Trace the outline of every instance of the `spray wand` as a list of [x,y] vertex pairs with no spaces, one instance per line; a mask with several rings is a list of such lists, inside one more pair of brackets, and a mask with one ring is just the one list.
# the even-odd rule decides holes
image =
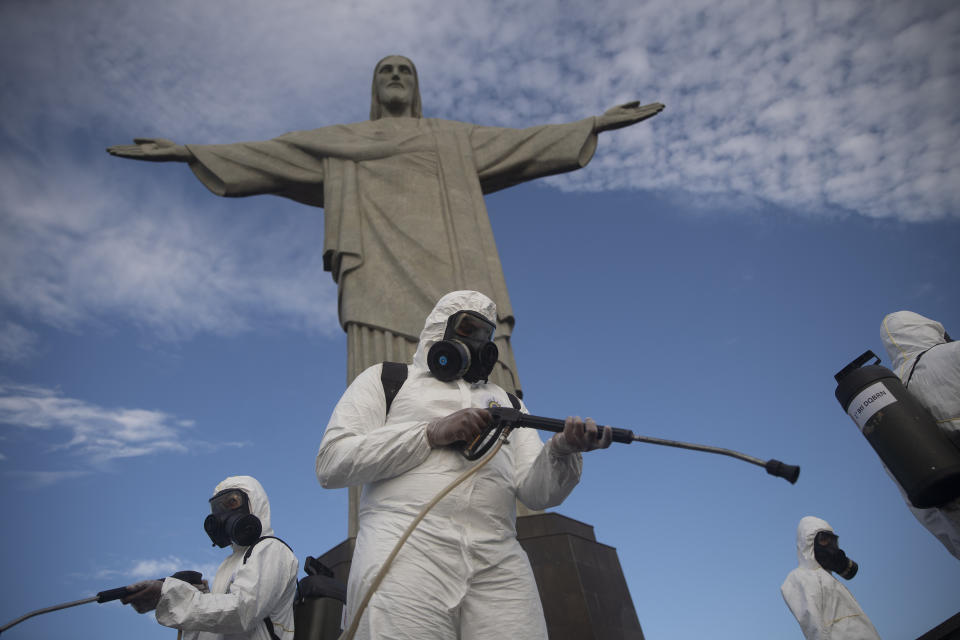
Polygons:
[[[492,407],[487,410],[493,418],[493,424],[488,430],[465,448],[462,454],[470,460],[478,459],[490,448],[505,428],[525,427],[554,432],[564,432],[564,420],[531,415],[510,407]],[[783,478],[793,484],[797,481],[800,470],[799,466],[789,465],[774,459],[766,461],[729,449],[638,435],[627,429],[608,427],[612,430],[614,442],[628,444],[636,442],[681,448],[729,456],[765,468],[768,474]],[[605,428],[598,425],[598,429]]]
[[[120,599],[128,595],[128,587],[124,586],[99,592],[96,596],[80,600],[60,604],[32,611],[0,627],[0,634],[23,621],[35,616],[63,609],[94,602],[103,603]],[[180,571],[170,576],[192,584],[199,584],[202,580],[202,573],[194,571]]]

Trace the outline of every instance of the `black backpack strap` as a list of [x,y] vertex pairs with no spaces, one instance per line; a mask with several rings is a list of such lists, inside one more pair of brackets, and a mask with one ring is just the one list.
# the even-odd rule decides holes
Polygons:
[[408,368],[406,363],[388,362],[382,362],[382,368],[381,379],[386,399],[386,407],[385,414],[388,414],[393,401],[406,379],[408,374]]
[[[292,548],[283,540],[275,536],[262,536],[252,543],[247,549],[243,557],[243,564],[245,564],[250,557],[255,546],[260,542],[266,539],[274,539],[279,541],[282,543],[293,553]],[[275,631],[273,622],[269,617],[265,617],[263,620],[270,638],[273,640],[280,640]]]
[[276,634],[272,620],[268,617],[265,617],[263,620],[271,640],[280,640]]
[[291,552],[295,554],[290,546],[286,542],[279,538],[275,536],[262,536],[251,544],[247,549],[243,557],[243,564],[245,564],[251,555],[254,547],[260,542],[266,539],[274,539],[279,541],[287,547]]
[[907,388],[912,378],[917,365],[924,354],[928,351],[934,347],[930,347],[919,354],[914,361],[914,362],[904,386],[905,390]]
[[521,402],[517,396],[509,392],[507,392],[508,397],[514,409],[519,410],[521,409]]

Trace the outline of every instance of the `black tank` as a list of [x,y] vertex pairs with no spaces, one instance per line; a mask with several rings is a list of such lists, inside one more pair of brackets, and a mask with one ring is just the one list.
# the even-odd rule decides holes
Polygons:
[[[904,386],[898,377],[889,369],[878,364],[880,360],[872,351],[867,351],[834,376],[838,384],[835,393],[837,400],[858,426],[873,448],[907,494],[909,500],[916,508],[927,508],[939,506],[960,496],[960,451],[939,427],[931,414]],[[863,366],[870,358],[877,358],[872,365]]]

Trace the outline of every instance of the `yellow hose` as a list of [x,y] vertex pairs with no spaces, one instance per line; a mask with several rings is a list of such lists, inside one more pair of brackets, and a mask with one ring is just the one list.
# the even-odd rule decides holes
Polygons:
[[358,628],[362,615],[372,596],[382,581],[400,549],[418,525],[432,508],[444,497],[456,487],[485,466],[496,454],[506,440],[511,428],[507,427],[500,436],[498,442],[491,452],[484,457],[479,463],[462,474],[434,497],[420,512],[414,519],[397,542],[390,554],[377,574],[354,615],[350,626],[337,640],[352,640]]

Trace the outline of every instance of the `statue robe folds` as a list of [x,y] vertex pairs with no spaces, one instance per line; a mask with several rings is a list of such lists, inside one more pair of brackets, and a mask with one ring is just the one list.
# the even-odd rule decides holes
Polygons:
[[384,360],[409,361],[424,322],[437,300],[449,291],[465,289],[480,291],[496,302],[498,313],[497,341],[503,366],[491,377],[505,389],[520,389],[509,341],[514,318],[483,195],[536,178],[578,169],[588,164],[597,146],[594,117],[572,123],[517,129],[487,127],[437,119],[385,118],[376,120],[289,133],[269,141],[220,145],[190,145],[192,171],[214,194],[230,197],[273,194],[325,209],[324,264],[339,287],[339,321],[348,334],[348,382],[366,367]]

